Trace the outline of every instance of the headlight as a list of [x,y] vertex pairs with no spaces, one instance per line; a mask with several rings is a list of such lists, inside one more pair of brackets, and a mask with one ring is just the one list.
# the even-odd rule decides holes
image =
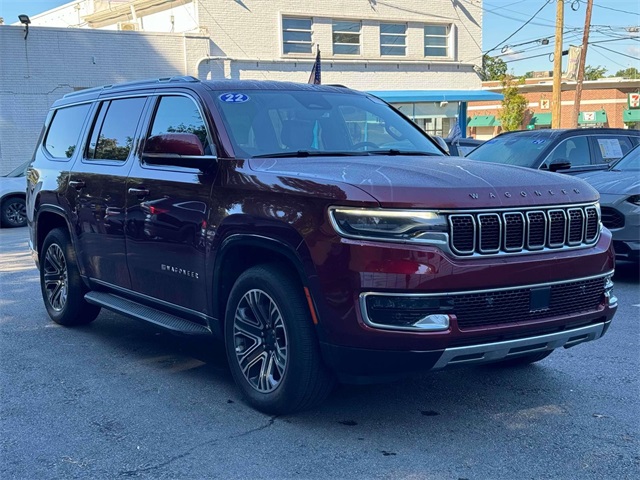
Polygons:
[[334,227],[339,234],[345,237],[370,239],[400,242],[437,243],[447,241],[447,223],[445,217],[433,211],[390,210],[378,209],[361,209],[342,207],[331,207],[329,213]]
[[627,200],[628,202],[632,203],[637,206],[640,206],[640,195],[632,195],[634,196],[630,196]]

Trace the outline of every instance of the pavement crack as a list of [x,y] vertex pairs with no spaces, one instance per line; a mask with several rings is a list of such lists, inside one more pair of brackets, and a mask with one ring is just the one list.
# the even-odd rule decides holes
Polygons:
[[119,476],[127,476],[131,477],[160,469],[174,462],[189,456],[195,451],[200,448],[213,445],[221,441],[228,440],[232,440],[238,438],[245,437],[254,433],[268,428],[272,426],[278,417],[277,415],[274,415],[263,425],[226,437],[212,439],[193,446],[184,452],[169,458],[162,462],[154,465],[142,466],[131,470],[127,470],[119,472]]

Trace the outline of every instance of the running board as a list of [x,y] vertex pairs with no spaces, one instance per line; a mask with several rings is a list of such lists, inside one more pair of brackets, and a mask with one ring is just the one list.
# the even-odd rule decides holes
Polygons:
[[110,293],[95,291],[89,291],[84,297],[87,302],[91,304],[106,308],[117,313],[136,319],[142,320],[159,326],[174,332],[191,335],[210,335],[211,331],[207,327],[161,311]]

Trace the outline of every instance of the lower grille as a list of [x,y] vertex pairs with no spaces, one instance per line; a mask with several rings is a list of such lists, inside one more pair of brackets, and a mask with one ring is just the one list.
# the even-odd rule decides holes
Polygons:
[[603,278],[585,280],[550,286],[550,298],[548,308],[537,310],[531,310],[531,295],[532,289],[528,288],[482,293],[455,295],[454,300],[453,310],[458,320],[459,329],[465,329],[485,326],[505,324],[595,311],[604,299],[604,288],[605,282]]

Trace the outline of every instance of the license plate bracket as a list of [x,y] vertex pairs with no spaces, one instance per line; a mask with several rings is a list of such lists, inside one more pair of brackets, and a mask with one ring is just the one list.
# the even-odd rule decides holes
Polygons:
[[535,312],[549,310],[550,306],[551,294],[551,287],[538,287],[540,288],[531,289],[530,294],[530,312]]

